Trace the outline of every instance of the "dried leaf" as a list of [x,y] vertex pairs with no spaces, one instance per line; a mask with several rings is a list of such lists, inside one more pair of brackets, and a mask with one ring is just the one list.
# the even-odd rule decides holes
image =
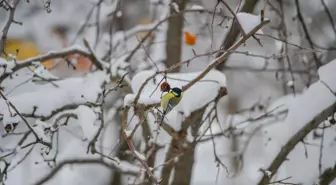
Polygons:
[[188,45],[195,45],[197,37],[197,36],[188,32],[184,32],[185,38],[185,43]]

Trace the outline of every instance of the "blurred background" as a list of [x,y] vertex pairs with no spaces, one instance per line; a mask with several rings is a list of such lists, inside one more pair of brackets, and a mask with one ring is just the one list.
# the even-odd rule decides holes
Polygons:
[[[136,82],[133,77],[144,78],[146,70],[158,71],[183,61],[193,59],[190,63],[184,64],[170,72],[186,78],[187,74],[204,70],[212,61],[235,43],[242,33],[237,23],[225,3],[235,12],[244,12],[259,16],[262,10],[265,17],[270,19],[270,23],[262,28],[263,33],[251,38],[215,69],[225,75],[223,79],[209,78],[226,84],[227,94],[216,102],[216,121],[204,120],[211,107],[211,103],[201,112],[191,111],[190,118],[200,113],[201,117],[191,121],[213,129],[208,139],[196,144],[189,143],[194,151],[181,157],[170,149],[174,140],[169,134],[163,135],[155,145],[159,147],[147,161],[152,169],[178,156],[175,163],[158,167],[154,174],[164,179],[161,184],[191,185],[212,185],[217,184],[240,185],[258,184],[261,175],[260,168],[266,168],[276,152],[299,126],[288,125],[282,120],[274,120],[270,126],[260,128],[265,119],[255,119],[267,113],[272,107],[282,103],[287,104],[319,79],[318,67],[329,62],[335,58],[336,22],[336,0],[227,0],[223,1],[211,0],[31,0],[21,0],[16,8],[14,20],[23,24],[12,23],[8,32],[4,52],[10,56],[2,54],[3,59],[10,60],[13,55],[19,63],[32,57],[68,49],[74,45],[86,48],[83,39],[87,41],[97,56],[109,66],[111,82],[107,84],[108,88],[114,87],[127,71],[127,87],[113,92],[105,100],[103,116],[105,120],[104,133],[99,139],[102,154],[119,158],[124,171],[112,170],[97,165],[82,167],[66,167],[45,184],[95,184],[99,185],[144,184],[152,184],[151,179],[129,153],[127,143],[118,141],[122,138],[121,127],[122,111],[125,95],[134,91]],[[42,147],[33,149],[29,153],[23,149],[13,158],[8,157],[6,151],[2,149],[1,181],[8,185],[34,184],[69,156],[87,157],[92,155],[85,152],[90,141],[81,141],[79,128],[70,124],[60,131],[60,147],[57,151],[59,156],[54,158],[54,164],[50,166],[40,152]],[[288,183],[310,185],[319,181],[324,172],[335,166],[335,126],[328,129],[316,128],[306,137],[307,141],[300,143],[295,147],[277,173],[275,181],[291,177],[280,184]],[[68,56],[42,62],[48,72],[59,80],[83,79],[86,83],[94,71],[91,59],[79,54],[72,54]],[[0,82],[7,96],[15,99],[25,93],[41,91],[42,87],[29,79],[30,70],[23,68],[18,75]],[[147,128],[142,125],[133,138],[134,146],[140,151],[148,154],[149,146],[153,144],[143,133]],[[6,135],[5,129],[1,127],[1,148],[14,148],[19,137]],[[6,8],[5,0],[0,1],[0,28],[3,29],[7,23],[10,13]],[[82,116],[70,123],[90,122],[92,111],[80,110]],[[181,124],[177,118],[180,114],[177,110],[170,117],[176,124],[171,125],[177,134]],[[156,123],[154,118],[148,119],[149,130],[154,133]],[[14,133],[25,132],[28,128],[19,125]],[[206,89],[198,96],[209,96],[211,89]],[[47,96],[51,99],[53,94],[46,91],[40,96]],[[7,164],[12,164],[13,169],[5,173]],[[141,118],[137,120],[130,121],[131,129]],[[32,116],[28,119],[32,123],[39,118]],[[336,175],[334,174],[327,184],[336,184],[332,182]],[[190,127],[187,136],[193,138]],[[224,134],[223,130],[230,132],[229,136]],[[3,103],[2,110],[8,107]],[[16,0],[7,0],[10,4]],[[98,118],[94,118],[92,122],[97,122]],[[235,125],[248,125],[240,127]]]

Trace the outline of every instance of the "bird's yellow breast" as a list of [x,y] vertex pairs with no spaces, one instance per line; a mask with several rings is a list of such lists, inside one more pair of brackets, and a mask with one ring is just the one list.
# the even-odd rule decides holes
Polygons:
[[171,99],[175,97],[172,93],[168,93],[164,95],[163,95],[161,99],[161,106],[164,111],[167,107],[170,100]]

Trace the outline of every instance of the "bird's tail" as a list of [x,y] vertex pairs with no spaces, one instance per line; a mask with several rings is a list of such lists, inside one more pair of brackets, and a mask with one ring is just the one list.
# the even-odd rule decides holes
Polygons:
[[164,111],[161,116],[162,116],[160,123],[160,126],[162,126],[165,116],[167,111]]

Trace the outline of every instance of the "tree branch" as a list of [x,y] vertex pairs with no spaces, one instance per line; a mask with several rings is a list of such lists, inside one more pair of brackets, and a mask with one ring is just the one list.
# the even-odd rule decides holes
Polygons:
[[[102,64],[98,64],[97,60],[93,54],[86,51],[79,47],[75,46],[71,46],[71,47],[66,48],[56,52],[52,51],[45,54],[30,58],[17,63],[15,65],[12,69],[13,72],[15,72],[23,68],[33,65],[33,63],[38,61],[42,63],[45,61],[52,59],[58,58],[62,58],[73,54],[78,54],[83,55],[83,56],[88,58],[95,64],[97,68],[102,70]],[[7,73],[3,73],[0,77],[0,83],[12,74]]]
[[[295,0],[296,9],[297,11],[297,15],[302,27],[305,34],[305,36],[309,44],[309,46],[313,49],[314,49],[314,45],[309,33],[308,29],[304,21],[303,17],[301,13],[299,1],[297,0]],[[311,53],[313,54],[313,59],[314,57],[315,63],[317,68],[321,66],[322,64],[320,60],[315,53]]]
[[[230,30],[225,38],[225,39],[222,44],[223,49],[226,50],[230,48],[234,43],[237,39],[238,36],[240,32],[240,28],[238,20],[234,19]],[[255,7],[259,0],[246,0],[243,6],[240,11],[241,12],[252,13]],[[216,67],[219,70],[223,68],[223,64],[226,62],[224,60],[224,62]],[[217,57],[219,57],[225,52],[221,52],[217,54]],[[222,1],[224,4],[225,5],[224,1]],[[226,58],[225,60],[227,60]]]
[[100,159],[67,159],[69,160],[65,160],[60,163],[47,175],[34,184],[37,185],[41,185],[47,182],[63,168],[64,166],[69,165],[80,164],[82,165],[89,164],[93,165],[96,164],[104,166],[109,169],[115,169],[120,172],[124,173],[131,174],[135,175],[135,173],[124,171],[116,165],[117,164],[111,163],[111,164]]
[[288,141],[285,146],[283,146],[281,150],[274,159],[268,169],[266,170],[270,172],[270,174],[269,175],[265,174],[264,175],[258,184],[260,185],[264,185],[269,183],[271,179],[276,173],[281,165],[286,159],[288,155],[294,148],[298,143],[302,141],[304,137],[305,137],[314,129],[318,127],[318,125],[334,112],[336,104],[336,102],[333,103],[333,104],[328,107],[324,110],[323,110],[317,115],[308,123],[304,126],[295,134]]
[[334,181],[334,180],[336,177],[336,163],[333,168],[329,168],[327,169],[320,175],[319,180],[319,184],[323,185],[327,185]]
[[241,40],[239,40],[225,52],[211,63],[205,70],[194,79],[183,87],[183,91],[185,91],[188,89],[201,79],[214,68],[220,64],[223,63],[226,58],[235,50],[247,40],[248,40],[248,38],[252,36],[262,27],[270,22],[269,20],[265,20],[258,25],[252,30],[244,36],[239,39]]
[[14,18],[15,13],[17,5],[19,4],[20,0],[14,0],[13,4],[11,6],[8,2],[8,6],[10,13],[9,18],[5,26],[2,31],[2,36],[0,42],[0,55],[4,52],[5,44],[6,44],[7,36],[9,29],[12,23],[19,23],[15,21]]

